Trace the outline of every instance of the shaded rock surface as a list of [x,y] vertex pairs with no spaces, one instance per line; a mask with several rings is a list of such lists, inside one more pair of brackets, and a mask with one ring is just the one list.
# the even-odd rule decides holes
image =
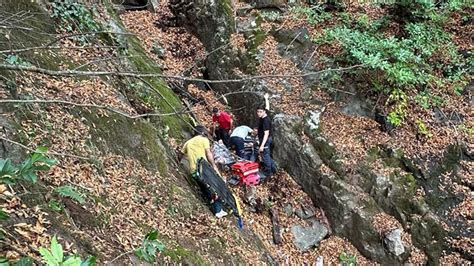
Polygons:
[[402,231],[401,229],[397,229],[390,232],[385,235],[384,242],[387,246],[389,251],[396,256],[398,256],[402,255],[405,251],[405,249],[402,240]]
[[311,227],[303,227],[299,225],[294,225],[291,229],[294,239],[295,244],[301,251],[305,251],[314,246],[318,244],[328,233],[328,229],[323,225],[316,221],[314,221]]
[[284,8],[287,4],[288,1],[286,0],[249,0],[251,1],[247,1],[256,8]]
[[[372,218],[376,213],[385,212],[397,219],[412,236],[414,244],[428,255],[430,262],[436,263],[445,244],[444,237],[448,234],[441,226],[441,213],[462,199],[437,189],[440,174],[456,169],[462,156],[453,148],[448,149],[444,160],[438,163],[409,159],[389,147],[381,147],[379,151],[375,151],[375,157],[380,158],[389,166],[399,167],[408,173],[383,176],[373,173],[370,166],[371,161],[361,157],[359,169],[345,169],[340,162],[332,143],[320,134],[320,116],[323,110],[308,110],[305,117],[290,116],[278,114],[274,116],[274,134],[275,148],[272,154],[280,166],[289,172],[312,198],[315,205],[323,209],[335,233],[346,237],[357,247],[362,254],[381,263],[398,264],[407,257],[408,250],[390,250],[372,224]],[[256,16],[236,26],[230,12],[218,12],[218,6],[228,5],[229,1],[216,2],[208,1],[173,0],[175,15],[185,17],[180,21],[191,29],[205,45],[208,52],[219,49],[206,60],[207,74],[210,79],[220,79],[236,77],[231,70],[236,67],[251,70],[250,63],[226,48],[218,49],[222,45],[226,43],[235,29],[249,38],[259,32],[258,25],[259,20]],[[318,71],[314,66],[314,46],[306,28],[295,29],[273,29],[270,33],[278,43],[278,49],[281,56],[291,59],[301,71]],[[229,104],[234,107],[240,107],[242,102],[246,103],[245,111],[236,111],[236,116],[242,118],[241,122],[251,124],[254,119],[254,106],[263,101],[258,93],[271,90],[261,82],[245,86],[239,83],[213,86],[216,91],[223,93],[232,91],[249,90],[252,94],[229,97]],[[342,94],[333,89],[333,95],[342,96],[344,103],[342,111],[350,115],[364,116],[378,119],[384,131],[390,132],[391,128],[386,124],[386,117],[373,110],[373,103],[365,101],[360,95],[348,93]],[[311,101],[312,86],[331,89],[331,75],[314,75],[303,78],[306,89],[301,96],[301,101]],[[245,1],[255,8],[279,7],[284,1],[255,1]],[[416,190],[422,187],[430,193],[425,197],[416,198]],[[323,164],[332,170],[332,174],[322,173],[319,169]],[[356,172],[357,182],[350,182],[349,172]],[[296,212],[303,216],[296,206],[286,212],[291,215]],[[248,15],[251,7],[246,7],[238,15]],[[353,92],[352,84],[343,84],[348,91]],[[419,166],[428,163],[428,172]],[[250,50],[258,54],[258,45]],[[472,88],[465,90],[472,94]],[[274,98],[281,97],[275,93]]]

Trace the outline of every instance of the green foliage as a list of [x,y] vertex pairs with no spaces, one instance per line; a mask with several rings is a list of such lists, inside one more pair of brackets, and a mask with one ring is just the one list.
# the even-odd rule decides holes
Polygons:
[[59,212],[63,210],[63,205],[62,207],[61,203],[54,199],[52,199],[48,202],[48,206],[51,210]]
[[462,124],[458,126],[459,130],[463,131],[464,132],[470,136],[473,137],[474,135],[474,128],[466,126],[467,125]]
[[[404,27],[408,34],[408,38],[406,40],[407,44],[413,46],[413,52],[419,55],[423,58],[427,58],[433,55],[435,51],[441,48],[445,49],[454,50],[456,49],[451,42],[451,37],[441,28],[424,23],[409,23]],[[452,58],[453,61],[458,58]],[[458,56],[455,53],[454,56]]]
[[17,182],[20,178],[33,183],[36,183],[37,179],[37,172],[42,171],[48,171],[52,165],[56,164],[56,160],[46,157],[45,154],[47,151],[47,147],[38,147],[32,154],[19,165],[14,165],[10,159],[0,159],[0,183],[13,184]]
[[17,55],[13,54],[9,54],[4,60],[5,60],[5,63],[12,65],[29,66],[31,66],[31,63],[23,59]]
[[[408,24],[406,27],[408,34],[408,38],[400,39],[393,37],[387,37],[380,34],[368,32],[363,32],[345,27],[345,26],[333,28],[325,31],[325,37],[320,41],[325,42],[338,41],[344,49],[346,55],[343,59],[347,62],[354,64],[364,64],[375,70],[379,70],[384,74],[384,78],[393,86],[397,87],[421,85],[427,82],[433,69],[427,61],[434,51],[438,49],[442,46],[450,49],[455,49],[449,45],[449,38],[444,32],[437,30],[433,30],[424,25],[416,24]],[[453,63],[454,62],[456,58],[452,58]]]
[[291,6],[290,11],[294,16],[294,17],[302,19],[306,19],[309,24],[313,26],[317,24],[325,21],[331,18],[331,14],[325,11],[323,5],[319,4],[316,4],[310,7],[302,6],[298,6],[292,7]]
[[85,201],[84,196],[80,193],[73,187],[69,185],[66,185],[58,187],[55,190],[59,195],[63,197],[67,197],[72,199],[81,204],[83,204]]
[[[101,29],[100,25],[94,20],[93,15],[94,9],[91,9],[84,5],[76,1],[70,0],[54,0],[51,5],[52,9],[51,17],[59,21],[59,26],[64,30],[68,32],[72,32],[76,31],[81,32],[91,32],[100,31]],[[82,35],[77,37],[78,40],[83,43],[87,42],[88,40],[86,35]]]
[[433,106],[438,106],[442,104],[443,100],[440,96],[434,95],[429,92],[429,91],[426,90],[421,92],[415,96],[415,102],[416,102],[421,106],[426,109],[430,109]]
[[272,22],[281,20],[281,18],[282,18],[280,13],[275,11],[266,11],[262,12],[261,13],[262,18],[266,20],[266,21],[270,21]]
[[41,255],[44,263],[49,266],[86,266],[95,264],[95,257],[90,257],[83,261],[80,257],[76,255],[65,257],[62,247],[57,241],[56,235],[52,239],[50,248],[49,250],[40,246],[39,251]]
[[474,4],[472,1],[458,0],[448,0],[446,1],[442,1],[444,2],[442,6],[442,8],[447,10],[450,11],[459,11],[466,8],[474,8]]
[[340,261],[342,265],[347,266],[355,266],[357,265],[356,261],[356,257],[354,255],[347,253],[343,251],[339,256]]
[[394,89],[390,94],[387,100],[387,104],[393,104],[394,106],[393,110],[388,114],[387,119],[392,125],[396,126],[400,126],[404,120],[407,115],[406,110],[408,103],[408,97],[402,90],[398,89]]
[[7,213],[2,209],[0,209],[0,220],[7,220],[9,217],[8,213]]
[[157,256],[157,254],[161,253],[165,250],[165,246],[161,241],[157,240],[158,236],[158,231],[154,230],[148,233],[147,233],[142,243],[142,246],[136,250],[135,251],[135,255],[140,259],[147,262],[152,263],[153,263]]
[[6,258],[2,257],[0,257],[0,266],[28,266],[33,265],[33,260],[29,257],[23,257],[17,261],[13,263]]
[[418,133],[423,136],[430,138],[433,136],[431,132],[429,130],[427,126],[423,121],[419,120],[416,121],[416,122],[418,130]]
[[[362,73],[360,69],[351,72],[358,75],[363,74],[366,79],[374,90],[388,95],[389,99],[386,104],[393,104],[394,108],[388,115],[388,120],[394,125],[401,125],[406,116],[406,109],[409,99],[400,93],[410,90],[419,91],[414,100],[426,109],[442,104],[442,98],[438,95],[432,95],[424,88],[441,88],[447,92],[449,87],[457,93],[469,80],[467,76],[470,68],[470,58],[465,59],[459,54],[450,34],[445,31],[443,27],[428,20],[410,20],[404,23],[404,31],[402,36],[388,36],[379,30],[389,23],[389,17],[384,16],[372,22],[367,15],[362,14],[353,19],[353,23],[347,23],[327,29],[319,36],[313,40],[319,44],[337,44],[342,48],[342,52],[335,57],[336,61],[345,65],[353,65],[360,64],[366,66]],[[418,8],[416,12],[429,12],[442,16],[446,11],[433,7],[432,1],[397,1],[396,5],[409,6]]]

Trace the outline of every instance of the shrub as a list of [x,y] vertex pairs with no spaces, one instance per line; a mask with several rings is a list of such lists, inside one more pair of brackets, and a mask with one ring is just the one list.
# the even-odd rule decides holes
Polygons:
[[150,263],[153,263],[159,253],[163,252],[165,248],[165,245],[157,239],[158,237],[158,231],[154,230],[146,234],[141,247],[136,250],[135,251],[135,255],[140,259]]
[[290,12],[297,18],[301,18],[306,19],[309,24],[313,26],[315,25],[331,18],[331,14],[325,11],[323,6],[319,4],[316,4],[310,7],[302,6],[298,6],[290,8]]
[[[83,33],[100,31],[101,29],[100,25],[94,20],[93,13],[96,9],[89,9],[84,5],[76,1],[70,0],[60,1],[62,0],[56,0],[52,2],[52,10],[51,17],[59,21],[59,26],[64,30],[68,32],[72,32],[77,31]],[[81,35],[74,38],[83,43],[88,42],[90,37],[85,35]]]
[[351,73],[363,74],[366,79],[374,90],[383,92],[389,97],[387,104],[393,104],[393,109],[388,116],[389,121],[394,125],[400,125],[406,116],[405,110],[409,100],[406,94],[408,90],[423,91],[415,97],[415,101],[425,108],[429,108],[433,105],[438,105],[442,103],[442,98],[438,96],[433,96],[426,92],[422,92],[427,88],[433,88],[451,86],[455,91],[467,83],[466,74],[470,66],[468,60],[464,60],[458,53],[456,46],[451,41],[451,36],[440,27],[427,22],[414,22],[406,23],[404,27],[405,31],[404,36],[385,36],[375,30],[386,23],[386,18],[380,18],[379,26],[373,26],[364,15],[355,20],[354,28],[346,26],[337,26],[326,30],[315,41],[319,43],[333,44],[337,43],[343,50],[335,60],[345,65],[352,65],[361,64],[366,66],[364,70],[355,70]]

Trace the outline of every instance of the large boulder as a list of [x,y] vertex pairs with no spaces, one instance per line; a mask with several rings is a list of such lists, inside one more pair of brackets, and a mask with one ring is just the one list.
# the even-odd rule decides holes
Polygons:
[[[435,188],[440,182],[431,184],[439,174],[450,169],[449,163],[458,162],[459,158],[448,153],[436,175],[425,174],[429,179],[421,180],[417,172],[408,167],[408,160],[397,151],[382,147],[369,153],[380,159],[388,166],[402,169],[406,171],[395,171],[387,176],[378,175],[371,171],[371,158],[361,158],[358,169],[354,169],[359,176],[359,182],[355,184],[350,182],[349,173],[340,163],[332,143],[320,134],[320,117],[324,109],[308,111],[304,118],[279,114],[273,119],[275,147],[273,155],[279,165],[290,173],[312,199],[315,205],[321,207],[327,216],[334,232],[347,238],[364,255],[381,263],[398,264],[404,261],[410,253],[410,248],[406,245],[401,249],[402,243],[396,233],[389,235],[380,235],[373,224],[373,217],[380,212],[384,212],[396,218],[412,237],[414,245],[423,250],[427,255],[431,263],[437,263],[442,251],[447,248],[444,240],[447,234],[441,225],[442,217],[436,206],[446,212],[446,206],[451,206],[460,199],[437,203],[432,197],[450,197],[449,193],[445,195]],[[420,198],[417,194],[421,184],[432,193]],[[323,174],[319,169],[324,164],[332,170],[332,174]]]
[[[382,211],[371,197],[361,197],[365,193],[356,187],[348,184],[337,174],[330,175],[322,174],[319,168],[323,163],[332,164],[337,168],[337,163],[331,143],[320,136],[316,136],[319,129],[319,117],[322,110],[314,110],[304,119],[294,116],[276,115],[273,121],[275,142],[274,157],[282,167],[290,173],[312,199],[315,205],[320,206],[326,214],[334,232],[347,238],[358,248],[363,255],[380,262],[389,264],[398,263],[398,259],[391,255],[380,240],[380,236],[372,225],[372,220],[375,215]],[[310,136],[313,141],[304,143],[300,134],[304,134],[313,132],[314,136]],[[343,173],[343,169],[339,170]]]

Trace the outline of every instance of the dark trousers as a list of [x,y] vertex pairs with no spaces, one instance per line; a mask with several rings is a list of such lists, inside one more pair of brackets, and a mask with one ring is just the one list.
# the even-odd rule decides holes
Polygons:
[[237,156],[241,158],[245,158],[244,155],[244,139],[243,139],[240,137],[234,136],[230,138],[230,147],[235,149],[236,153]]
[[264,146],[264,150],[262,154],[262,162],[264,169],[263,169],[265,174],[272,174],[276,173],[277,169],[276,170],[276,165],[272,158],[271,157],[270,152],[270,148],[272,143],[272,139],[270,136]]
[[226,147],[230,147],[230,138],[229,129],[226,129],[218,128],[215,133],[216,135],[216,139],[217,141],[222,140]]
[[211,206],[211,211],[215,214],[221,211],[222,210],[222,206],[221,202],[219,198],[217,200],[213,200],[212,193],[207,184],[203,183],[198,176],[199,174],[200,173],[196,172],[192,174],[192,178],[197,182],[202,192],[205,199],[209,201]]

